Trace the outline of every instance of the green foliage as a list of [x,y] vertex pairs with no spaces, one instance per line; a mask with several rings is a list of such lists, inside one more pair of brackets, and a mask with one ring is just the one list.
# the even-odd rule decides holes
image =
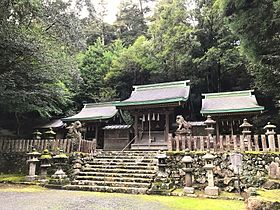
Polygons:
[[109,46],[105,46],[105,45],[99,37],[96,42],[88,48],[87,52],[81,53],[78,57],[79,63],[79,67],[83,81],[80,92],[79,96],[79,100],[84,101],[91,102],[95,102],[112,100],[115,95],[114,89],[107,85],[104,79],[110,68],[113,58],[116,57],[119,52],[122,51],[123,47],[120,41],[116,41]]
[[134,44],[120,51],[117,56],[113,59],[111,67],[105,78],[108,84],[109,84],[116,89],[118,96],[122,99],[126,98],[130,95],[133,85],[138,84],[144,84],[149,83],[151,74],[154,71],[159,67],[157,62],[153,56],[150,46],[152,43],[143,36],[140,36],[134,43]]
[[0,182],[9,183],[13,183],[24,182],[25,180],[25,176],[21,174],[0,174]]
[[117,16],[117,19],[114,23],[115,28],[116,26],[117,37],[123,41],[126,46],[130,45],[136,40],[138,36],[145,34],[147,30],[147,26],[145,22],[144,15],[144,13],[141,8],[131,0],[121,0],[120,10]]
[[280,98],[278,88],[280,79],[279,74],[280,50],[279,51],[280,41],[280,34],[279,30],[280,26],[280,5],[279,1],[269,0],[255,0],[251,1],[241,0],[223,0],[218,2],[220,2],[222,6],[222,11],[224,15],[228,17],[228,22],[233,31],[237,34],[240,40],[242,51],[249,59],[252,63],[250,67],[252,75],[255,77],[255,86],[264,92],[268,93],[278,99]]

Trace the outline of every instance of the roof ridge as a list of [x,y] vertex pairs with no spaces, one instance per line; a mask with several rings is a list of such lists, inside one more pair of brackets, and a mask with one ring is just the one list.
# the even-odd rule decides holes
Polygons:
[[254,90],[244,90],[242,91],[230,91],[226,92],[210,93],[205,93],[201,95],[206,97],[205,98],[205,99],[209,98],[224,97],[233,97],[248,96],[252,96],[252,92],[253,94]]
[[134,91],[141,90],[147,90],[156,88],[171,87],[178,86],[182,86],[186,87],[188,82],[189,84],[190,82],[190,80],[181,80],[183,81],[179,81],[169,82],[159,83],[143,85],[137,85],[133,86],[134,90]]
[[91,103],[84,104],[84,108],[91,108],[98,107],[111,106],[115,106],[115,104],[121,102],[119,101],[113,101],[109,102],[105,102]]

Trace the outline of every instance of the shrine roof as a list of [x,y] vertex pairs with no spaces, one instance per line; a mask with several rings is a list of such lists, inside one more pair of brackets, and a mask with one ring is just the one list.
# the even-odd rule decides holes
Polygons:
[[83,108],[78,114],[65,118],[61,119],[64,121],[78,121],[76,120],[84,121],[103,120],[109,119],[113,117],[117,114],[118,110],[117,110],[115,105],[113,104],[117,102],[108,102],[104,103],[93,103],[85,104]]
[[245,91],[222,92],[218,93],[201,94],[206,98],[202,99],[202,103],[201,114],[204,115],[223,115],[232,114],[249,113],[260,112],[264,110],[264,106],[259,106],[257,101],[255,95],[252,94],[254,90],[247,90]]
[[187,101],[189,97],[190,87],[188,84],[191,81],[187,80],[185,81],[181,81],[164,83],[160,83],[147,85],[143,85],[133,86],[134,90],[129,98],[116,104],[118,108],[119,107],[130,106],[141,105],[164,104],[168,103],[181,102]]
[[61,119],[55,119],[53,120],[52,120],[46,124],[42,125],[43,126],[39,126],[39,128],[60,128],[65,126],[65,125]]

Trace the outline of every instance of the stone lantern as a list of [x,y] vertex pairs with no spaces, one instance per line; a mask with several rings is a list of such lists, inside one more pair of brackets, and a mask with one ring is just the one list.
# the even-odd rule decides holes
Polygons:
[[185,168],[184,166],[183,170],[185,173],[185,183],[184,192],[188,194],[193,194],[194,192],[194,188],[192,186],[192,173],[193,169],[192,166],[193,158],[191,156],[187,155],[185,155],[182,160],[182,161],[185,165]]
[[157,154],[156,157],[158,160],[157,167],[158,165],[158,176],[161,177],[166,177],[166,170],[167,164],[166,159],[167,161],[167,155],[165,154],[159,153],[161,154]]
[[274,128],[275,130],[276,126],[272,124],[269,121],[266,126],[263,128],[266,129],[266,133],[265,133],[268,137],[269,147],[270,151],[275,152],[275,147],[276,149],[275,142],[275,136],[274,138],[275,133]]
[[246,117],[243,121],[243,123],[238,127],[242,128],[243,139],[240,139],[240,148],[241,152],[244,152],[245,150],[245,141],[249,142],[248,143],[248,150],[250,151],[252,150],[251,139],[251,130],[250,130],[252,126],[247,120]]
[[42,139],[41,138],[42,133],[37,130],[31,134],[33,134],[33,139],[38,140]]
[[207,195],[214,196],[218,196],[219,194],[219,188],[214,185],[214,177],[213,170],[215,166],[214,167],[214,162],[215,156],[213,156],[209,151],[202,157],[205,161],[205,166],[203,168],[207,171],[207,175],[208,185],[205,189],[205,194]]
[[47,139],[54,139],[56,134],[51,127],[50,127],[48,131],[45,132],[45,135]]
[[214,126],[216,123],[217,122],[213,120],[210,115],[208,115],[206,121],[204,121],[204,122],[206,126],[205,130],[206,130],[208,136],[207,141],[207,149],[210,149],[210,143],[212,140],[214,145],[214,148],[216,148],[216,142],[214,141],[213,140],[213,136],[212,135],[214,134],[214,130],[215,130]]
[[27,163],[29,164],[29,174],[30,175],[26,176],[27,181],[34,181],[36,178],[37,177],[36,172],[36,165],[39,161],[38,158],[41,154],[39,152],[38,153],[34,147],[32,151],[33,152],[27,153],[28,161],[27,159]]
[[60,180],[67,178],[67,176],[65,172],[64,172],[62,168],[65,164],[66,166],[66,162],[68,158],[68,157],[64,152],[63,154],[63,150],[60,150],[59,154],[55,155],[53,158],[54,161],[56,166],[57,166],[57,170],[52,176],[52,178]]
[[51,162],[52,157],[48,150],[46,149],[45,149],[39,159],[41,160],[40,171],[40,180],[38,181],[45,182],[46,182],[47,172],[48,168],[51,167],[50,160]]

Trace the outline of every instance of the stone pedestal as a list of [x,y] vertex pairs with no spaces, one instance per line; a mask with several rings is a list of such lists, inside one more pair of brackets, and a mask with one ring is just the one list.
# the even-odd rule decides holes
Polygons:
[[184,187],[184,192],[187,194],[194,194],[194,188],[192,187]]
[[33,160],[29,160],[29,174],[30,175],[26,176],[26,180],[31,182],[35,180],[37,177],[37,175],[35,175],[36,169],[36,163],[40,160],[31,159]]
[[213,187],[207,186],[205,189],[205,194],[207,195],[214,196],[218,196],[219,194],[219,188],[214,186]]

